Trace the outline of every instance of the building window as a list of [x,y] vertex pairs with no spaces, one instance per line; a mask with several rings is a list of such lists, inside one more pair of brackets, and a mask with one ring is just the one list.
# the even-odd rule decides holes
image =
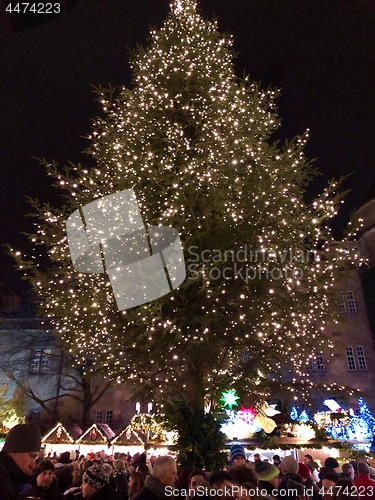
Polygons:
[[351,346],[346,349],[347,362],[349,371],[350,370],[356,370],[356,367],[354,353],[353,349]]
[[347,291],[346,294],[348,308],[348,312],[351,313],[355,313],[357,312],[356,303],[354,297],[354,295],[352,291]]
[[40,411],[32,411],[30,415],[30,423],[34,425],[38,425],[40,423],[40,419],[41,413]]
[[349,346],[346,350],[347,362],[349,370],[367,370],[367,365],[364,350],[362,346],[356,346],[355,353],[352,346]]
[[324,362],[323,353],[319,352],[316,352],[314,356],[310,359],[310,367],[312,370],[319,371],[323,371],[325,370],[325,366]]
[[356,346],[357,357],[358,363],[358,369],[361,370],[367,370],[367,365],[363,347],[361,346]]
[[340,291],[338,295],[339,295],[338,300],[338,308],[340,313],[356,313],[357,309],[355,300],[354,295],[352,291]]
[[29,370],[29,374],[44,374],[48,373],[50,368],[51,354],[51,349],[40,349],[31,351]]
[[96,410],[95,415],[95,423],[102,423],[102,411],[100,410]]
[[112,425],[113,417],[113,412],[111,410],[107,410],[106,413],[106,418],[105,423],[110,426]]

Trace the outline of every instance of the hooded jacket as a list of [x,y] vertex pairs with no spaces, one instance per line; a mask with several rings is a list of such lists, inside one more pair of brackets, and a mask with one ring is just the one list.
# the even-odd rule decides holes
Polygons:
[[18,500],[18,487],[23,484],[30,483],[31,477],[24,474],[19,467],[18,467],[10,456],[3,452],[0,452],[0,486],[1,500]]

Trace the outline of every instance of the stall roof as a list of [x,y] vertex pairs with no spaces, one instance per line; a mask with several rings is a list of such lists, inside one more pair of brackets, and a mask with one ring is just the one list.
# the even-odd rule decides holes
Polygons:
[[76,440],[76,444],[99,444],[108,445],[110,440],[109,435],[111,433],[115,435],[108,425],[105,430],[98,426],[102,426],[106,424],[93,424],[90,428],[85,431],[80,438]]
[[111,445],[125,446],[144,445],[147,441],[147,437],[143,432],[139,430],[134,430],[129,424],[125,429],[118,434],[111,442]]

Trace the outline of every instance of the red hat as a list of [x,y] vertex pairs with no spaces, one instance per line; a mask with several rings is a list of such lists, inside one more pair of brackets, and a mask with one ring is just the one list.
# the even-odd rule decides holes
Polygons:
[[298,463],[298,473],[302,478],[307,479],[311,477],[311,468],[306,465],[302,463]]

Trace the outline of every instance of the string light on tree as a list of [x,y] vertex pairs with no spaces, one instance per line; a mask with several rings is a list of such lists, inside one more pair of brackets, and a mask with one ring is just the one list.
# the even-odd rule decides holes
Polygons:
[[[96,165],[70,164],[63,169],[54,161],[43,161],[56,188],[64,195],[63,209],[35,202],[32,208],[38,219],[36,230],[30,237],[36,249],[32,258],[15,255],[37,293],[43,313],[52,320],[59,340],[79,361],[92,360],[86,371],[101,365],[112,380],[129,382],[155,402],[187,398],[191,407],[215,410],[223,387],[243,388],[254,401],[265,401],[284,383],[295,392],[300,386],[306,394],[312,385],[308,377],[308,353],[333,347],[331,341],[324,336],[324,327],[335,318],[336,295],[335,283],[349,263],[334,241],[328,225],[337,212],[341,199],[337,183],[331,183],[310,206],[303,198],[315,171],[304,153],[308,131],[284,146],[272,142],[271,137],[281,124],[275,106],[276,90],[264,90],[249,78],[239,79],[234,72],[233,38],[219,34],[216,22],[202,19],[194,0],[173,0],[169,14],[160,29],[152,29],[150,44],[134,53],[131,60],[134,84],[131,89],[97,89],[104,113],[94,121],[87,152]],[[184,248],[188,279],[175,291],[155,301],[118,313],[107,275],[76,273],[72,267],[65,232],[65,221],[71,213],[94,200],[125,189],[134,189],[145,224],[171,226],[178,230]],[[43,252],[47,252],[49,265],[44,264]]]

